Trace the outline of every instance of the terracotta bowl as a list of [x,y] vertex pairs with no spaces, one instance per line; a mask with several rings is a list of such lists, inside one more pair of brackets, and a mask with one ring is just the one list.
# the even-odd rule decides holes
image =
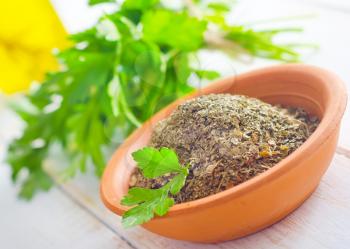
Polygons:
[[325,70],[311,66],[301,65],[283,65],[254,71],[234,77],[229,77],[215,82],[193,94],[175,102],[158,113],[130,136],[118,149],[113,156],[104,173],[101,185],[101,197],[106,206],[114,213],[122,215],[128,208],[119,204],[121,199],[127,192],[129,179],[135,166],[130,154],[148,143],[153,125],[158,121],[168,116],[176,106],[189,98],[210,93],[225,93],[240,94],[254,97],[273,104],[281,104],[305,108],[309,112],[320,117],[322,121],[317,129],[304,144],[289,156],[267,171],[235,187],[205,198],[173,206],[165,217],[158,217],[145,224],[144,228],[155,233],[174,239],[208,243],[229,240],[244,236],[253,233],[269,226],[283,218],[302,204],[316,188],[330,163],[336,148],[341,119],[346,106],[346,90],[341,80],[333,74]]

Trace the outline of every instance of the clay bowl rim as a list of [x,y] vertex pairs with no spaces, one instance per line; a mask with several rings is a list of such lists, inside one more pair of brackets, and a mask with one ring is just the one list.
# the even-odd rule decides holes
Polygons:
[[[316,76],[323,77],[319,80],[330,96],[330,100],[324,111],[322,119],[319,125],[313,134],[298,148],[293,153],[282,160],[273,167],[257,176],[245,182],[224,191],[196,200],[174,205],[164,217],[156,216],[157,220],[197,210],[201,208],[213,206],[245,194],[276,178],[290,170],[293,166],[293,161],[303,161],[314,153],[323,143],[333,132],[337,127],[340,122],[346,107],[347,99],[347,93],[344,83],[334,74],[324,69],[313,66],[301,64],[287,64],[283,65],[273,66],[262,68],[241,74],[235,78],[254,77],[267,73],[280,73],[287,70],[290,73],[299,73],[301,72]],[[108,186],[108,182],[114,180],[113,174],[117,167],[115,163],[120,156],[118,151],[126,151],[121,149],[130,147],[136,139],[134,138],[143,134],[141,131],[151,123],[154,117],[177,105],[187,99],[197,96],[198,91],[179,99],[170,104],[157,113],[131,134],[124,142],[114,153],[106,168],[101,181],[100,188],[100,195],[105,205],[114,212],[120,215],[131,208],[120,204],[120,198],[115,198],[110,201],[108,196],[117,196],[112,186]],[[216,85],[221,82],[225,82],[236,77],[232,76],[213,81],[209,86]],[[276,95],[268,95],[264,97],[275,96]],[[331,89],[329,84],[332,84]],[[294,94],[292,96],[299,96]]]

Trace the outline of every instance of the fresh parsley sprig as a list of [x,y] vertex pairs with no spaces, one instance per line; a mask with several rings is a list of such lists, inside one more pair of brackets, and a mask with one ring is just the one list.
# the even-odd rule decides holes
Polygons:
[[161,216],[165,215],[174,203],[174,199],[170,195],[175,195],[180,192],[181,188],[184,186],[186,178],[188,174],[188,166],[182,166],[179,161],[175,151],[165,147],[158,150],[151,147],[146,147],[133,153],[132,155],[143,175],[148,178],[156,178],[170,173],[175,176],[165,184],[165,185],[157,189],[151,189],[136,187],[129,189],[128,194],[122,199],[121,204],[127,206],[135,206],[123,214],[122,224],[126,228],[142,224],[150,220],[156,215]]

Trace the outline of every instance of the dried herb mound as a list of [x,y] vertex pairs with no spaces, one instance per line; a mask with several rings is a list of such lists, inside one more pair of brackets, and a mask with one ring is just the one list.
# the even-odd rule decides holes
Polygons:
[[[177,203],[199,199],[219,192],[241,183],[267,170],[298,148],[316,128],[319,122],[316,117],[309,117],[306,112],[298,108],[283,108],[279,106],[273,106],[257,99],[244,96],[225,94],[211,94],[192,99],[181,105],[166,119],[158,123],[154,129],[151,140],[149,145],[157,148],[166,147],[174,149],[177,153],[182,164],[191,163],[190,171],[185,184],[180,193],[174,196]],[[149,188],[159,188],[168,182],[168,177],[153,179],[144,178],[137,170],[130,181],[130,185]]]

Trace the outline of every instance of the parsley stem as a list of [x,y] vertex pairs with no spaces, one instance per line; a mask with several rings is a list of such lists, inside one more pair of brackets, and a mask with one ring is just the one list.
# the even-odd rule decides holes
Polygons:
[[121,84],[121,80],[118,74],[118,67],[120,64],[120,60],[122,49],[122,41],[120,41],[116,46],[116,56],[114,68],[114,77],[118,78],[117,82],[119,85],[120,92],[119,93],[118,100],[124,112],[125,116],[134,126],[139,127],[143,124],[139,121],[133,113],[128,104],[126,98],[124,91],[124,90]]
[[119,99],[121,106],[123,109],[125,116],[131,123],[137,127],[140,127],[142,124],[136,117],[132,112],[128,105],[123,91],[121,87],[120,96],[119,94]]

